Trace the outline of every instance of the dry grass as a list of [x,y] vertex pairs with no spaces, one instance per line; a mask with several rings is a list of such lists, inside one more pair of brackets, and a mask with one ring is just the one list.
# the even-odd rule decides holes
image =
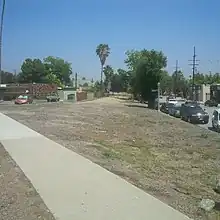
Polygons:
[[[37,104],[22,106],[1,106],[2,111],[11,117],[72,150],[77,152],[97,163],[109,170],[119,175],[151,194],[175,208],[195,219],[208,219],[202,213],[198,211],[197,205],[201,198],[210,198],[216,201],[220,201],[220,196],[213,191],[213,181],[220,171],[220,139],[217,134],[186,123],[176,119],[159,114],[155,111],[144,108],[130,106],[121,101],[110,98],[106,98],[89,102],[72,104],[66,103],[53,103]],[[217,210],[209,214],[209,219],[218,219],[219,215]]]
[[40,220],[38,219],[46,220],[56,220],[47,208],[43,201],[27,178],[25,176],[21,170],[11,158],[5,150],[0,143],[0,220]]

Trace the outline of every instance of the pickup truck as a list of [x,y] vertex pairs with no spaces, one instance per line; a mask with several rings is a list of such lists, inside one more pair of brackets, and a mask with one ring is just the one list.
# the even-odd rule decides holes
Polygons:
[[58,95],[59,94],[53,93],[51,94],[49,94],[46,98],[47,102],[58,102],[60,99]]

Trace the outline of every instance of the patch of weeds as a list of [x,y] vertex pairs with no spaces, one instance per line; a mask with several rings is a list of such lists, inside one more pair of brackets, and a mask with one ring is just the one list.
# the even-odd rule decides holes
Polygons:
[[102,152],[102,155],[107,158],[110,159],[114,159],[119,158],[119,155],[116,153],[110,150],[104,150],[106,151]]
[[199,136],[202,138],[207,139],[208,137],[208,133],[203,133]]

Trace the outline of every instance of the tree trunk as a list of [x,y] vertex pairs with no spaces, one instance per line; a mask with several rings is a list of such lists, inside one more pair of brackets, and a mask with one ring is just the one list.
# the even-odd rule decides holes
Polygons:
[[100,87],[102,88],[100,88],[102,97],[104,92],[103,89],[103,65],[101,65],[101,80],[100,85],[101,83]]
[[[1,77],[3,75],[1,74],[2,72],[2,43],[3,27],[4,16],[5,8],[5,0],[3,0],[2,3],[2,8],[1,17],[0,32],[0,85],[2,81]],[[1,100],[1,96],[0,98]]]

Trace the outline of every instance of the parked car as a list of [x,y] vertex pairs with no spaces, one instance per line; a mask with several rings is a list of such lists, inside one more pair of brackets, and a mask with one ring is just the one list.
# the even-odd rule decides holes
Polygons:
[[217,110],[214,110],[212,117],[212,126],[213,130],[215,130],[219,132],[220,132],[220,109],[215,109]]
[[179,102],[174,98],[175,99],[169,99],[168,102],[169,103],[175,104]]
[[32,97],[30,95],[24,94],[26,95],[20,95],[16,98],[14,103],[17,104],[31,104],[33,101]]
[[180,113],[181,105],[175,104],[177,105],[175,105],[169,109],[169,115],[179,118],[180,118]]
[[168,114],[168,110],[167,103],[163,103],[160,108],[160,111],[164,113]]
[[215,107],[213,106],[218,107],[218,103],[214,100],[208,100],[203,104],[206,106],[213,107]]
[[198,123],[207,124],[209,121],[209,115],[202,107],[197,104],[183,104],[180,109],[181,119],[187,121],[191,123]]
[[48,103],[49,102],[58,102],[60,99],[57,93],[52,93],[46,97]]
[[174,103],[163,103],[161,106],[160,111],[167,114],[169,113],[169,109],[173,107],[174,105]]

